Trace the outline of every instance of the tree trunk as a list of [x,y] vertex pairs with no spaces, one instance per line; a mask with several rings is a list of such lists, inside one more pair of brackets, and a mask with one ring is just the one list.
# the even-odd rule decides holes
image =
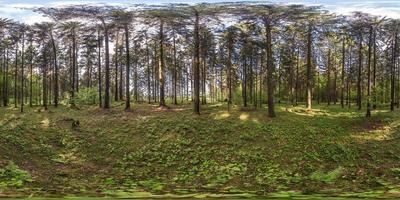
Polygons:
[[[71,86],[72,88],[71,95],[73,99],[75,96],[75,90],[76,76],[75,78],[76,70],[76,42],[75,33],[73,33],[72,44],[72,72],[71,70],[72,79]],[[73,103],[74,105],[74,102]]]
[[299,90],[299,76],[300,54],[300,49],[298,46],[297,50],[296,63],[296,72],[295,89],[295,104],[293,105],[297,106],[298,104],[299,94],[298,96]]
[[22,42],[21,59],[21,105],[20,112],[22,113],[24,110],[24,52],[25,36],[23,32],[22,34]]
[[373,109],[376,109],[377,105],[377,98],[376,81],[376,75],[377,57],[377,53],[376,48],[377,50],[376,39],[376,29],[374,29],[373,36],[373,71],[372,86],[373,104]]
[[31,53],[30,58],[30,85],[29,92],[30,90],[29,95],[29,106],[32,107],[33,107],[33,51],[32,40],[30,40],[30,55]]
[[344,108],[344,94],[345,82],[344,84],[345,80],[345,42],[346,38],[347,37],[343,36],[342,43],[342,61],[341,78],[341,107]]
[[230,36],[228,40],[228,54],[227,67],[227,71],[228,93],[228,112],[230,109],[230,107],[232,103],[232,62],[231,64],[232,59],[233,45],[233,36]]
[[329,48],[328,51],[327,60],[328,58],[327,69],[327,78],[326,95],[327,104],[329,107],[331,100],[331,75],[330,77],[331,71],[331,48]]
[[102,105],[102,83],[101,66],[101,45],[102,41],[100,35],[100,28],[98,31],[98,86],[99,102],[99,106],[101,109]]
[[367,108],[366,117],[371,117],[371,107],[370,103],[371,93],[371,64],[372,48],[373,32],[373,28],[371,25],[369,33],[368,55],[368,70],[367,74],[368,78],[367,93]]
[[392,111],[394,110],[395,94],[395,81],[396,83],[395,76],[395,68],[397,56],[397,42],[398,36],[397,29],[394,34],[395,34],[393,43],[392,54],[391,71],[390,69],[391,77],[391,101],[390,110]]
[[200,84],[199,78],[200,72],[200,50],[199,31],[199,15],[198,11],[195,11],[195,17],[194,36],[194,43],[195,41],[194,52],[193,78],[194,86],[194,96],[193,94],[194,100],[194,111],[196,114],[200,114],[200,92],[199,88]]
[[15,65],[14,82],[14,107],[17,108],[18,106],[18,94],[17,90],[18,70],[18,44],[16,44],[15,53]]
[[175,34],[175,30],[173,30],[173,51],[174,61],[173,78],[174,83],[173,84],[173,90],[174,104],[177,105],[177,65],[176,48],[176,43]]
[[8,75],[8,51],[5,47],[4,49],[3,60],[3,68],[4,66],[3,75],[3,106],[6,107],[7,105],[8,97],[8,93],[7,89],[8,81],[7,79]]
[[243,106],[246,107],[247,107],[247,66],[246,59],[244,56],[243,61],[243,77],[242,90],[243,102]]
[[359,53],[358,68],[358,72],[357,89],[357,100],[358,110],[361,110],[362,105],[361,104],[362,100],[361,93],[362,73],[362,58],[362,34],[360,30],[359,37]]
[[152,102],[151,101],[151,77],[150,79],[151,74],[150,65],[151,65],[150,60],[150,53],[148,41],[147,32],[145,33],[146,35],[146,46],[147,62],[147,89],[148,103]]
[[[123,69],[122,64],[119,68],[119,81],[120,79],[119,84],[118,92],[119,94],[119,100],[123,100]],[[122,55],[122,50],[123,46],[121,44],[121,49],[120,51]],[[126,85],[126,82],[125,83]]]
[[[117,31],[115,45],[115,75],[114,79],[115,83],[114,81],[115,86],[114,89],[115,87],[114,96],[114,101],[119,101],[118,88],[119,88],[118,83],[118,43],[119,35],[119,31]],[[122,55],[122,52],[121,53]]]
[[58,107],[59,91],[58,74],[57,54],[57,51],[52,31],[50,33],[52,44],[54,60],[54,106],[57,107]]
[[103,20],[104,31],[105,43],[105,90],[104,105],[103,109],[109,109],[110,107],[110,68],[109,49],[109,36],[108,27]]
[[273,75],[275,70],[273,62],[272,42],[271,29],[271,25],[269,21],[265,21],[266,35],[267,44],[266,48],[267,60],[267,88],[268,108],[268,116],[271,117],[276,117],[275,111],[274,108],[274,84]]
[[48,99],[47,93],[48,95],[47,90],[48,92],[47,87],[47,58],[45,54],[46,54],[46,51],[44,51],[43,54],[44,60],[42,72],[42,77],[43,75],[42,80],[43,78],[42,83],[43,87],[42,85],[43,95],[42,93],[43,99],[43,106],[46,111],[48,109],[47,104],[47,97]]
[[312,60],[311,62],[312,54],[312,28],[311,23],[308,28],[307,39],[307,83],[307,110],[311,110],[312,108],[312,85],[313,77]]
[[[125,82],[126,90],[125,88],[126,95],[125,93],[126,97],[125,110],[130,110],[130,75],[130,62],[129,45],[129,31],[128,24],[125,24],[124,28],[125,30],[125,39],[126,63],[126,78]],[[120,81],[122,81],[121,79]]]
[[159,39],[159,46],[160,44],[159,51],[160,54],[159,59],[159,81],[160,85],[159,90],[160,88],[159,106],[162,107],[166,106],[165,101],[165,89],[164,70],[165,66],[164,65],[164,27],[164,22],[161,18],[160,22]]

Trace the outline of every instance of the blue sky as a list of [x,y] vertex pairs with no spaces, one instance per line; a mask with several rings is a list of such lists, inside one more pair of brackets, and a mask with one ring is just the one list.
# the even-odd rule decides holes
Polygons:
[[[88,3],[92,4],[99,3],[104,3],[112,5],[122,5],[130,3],[149,3],[153,4],[164,3],[190,3],[213,2],[236,1],[234,0],[85,0],[29,0],[0,0],[0,17],[6,17],[32,24],[36,22],[44,21],[47,19],[40,15],[28,10],[21,8],[31,8],[37,6],[62,6],[70,4],[83,4]],[[347,15],[354,11],[360,11],[376,15],[385,16],[392,18],[400,18],[400,0],[326,0],[270,0],[265,2],[284,3],[292,3],[310,5],[322,5],[328,10],[335,13]]]

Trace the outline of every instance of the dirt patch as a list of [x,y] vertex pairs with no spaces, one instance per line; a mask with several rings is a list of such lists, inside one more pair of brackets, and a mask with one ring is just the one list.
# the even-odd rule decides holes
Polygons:
[[360,123],[354,123],[352,126],[360,130],[360,131],[367,132],[378,130],[384,130],[384,127],[388,125],[387,123],[379,119],[372,121],[364,121]]

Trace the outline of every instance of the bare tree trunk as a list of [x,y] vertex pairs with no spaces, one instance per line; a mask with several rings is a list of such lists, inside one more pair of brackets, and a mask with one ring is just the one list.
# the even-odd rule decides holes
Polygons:
[[331,50],[329,47],[328,51],[327,60],[328,58],[327,69],[327,78],[326,95],[327,105],[329,106],[331,102],[331,75],[330,77],[331,71]]
[[344,84],[345,80],[345,44],[346,36],[343,36],[342,43],[342,61],[341,78],[341,107],[344,108],[344,96],[345,82]]
[[[118,42],[119,36],[119,32],[118,30],[116,34],[115,49],[115,75],[114,79],[115,83],[114,99],[115,101],[119,101],[118,88],[119,88],[118,83],[118,63],[119,65],[118,60]],[[121,53],[122,55],[122,52]]]
[[373,109],[376,109],[377,107],[377,98],[376,81],[376,75],[377,57],[377,53],[376,48],[377,50],[376,39],[376,31],[374,28],[373,37],[373,76],[372,80],[373,86],[372,86],[373,104]]
[[17,87],[18,67],[18,44],[16,44],[15,53],[15,64],[14,81],[14,107],[17,108],[18,106],[18,96]]
[[174,80],[172,81],[174,81],[173,90],[174,104],[177,105],[177,65],[176,48],[176,43],[175,34],[175,30],[173,30],[173,47],[174,63],[173,76]]
[[159,60],[159,78],[160,86],[159,84],[160,93],[160,97],[159,106],[161,107],[166,106],[165,101],[165,89],[164,70],[165,66],[164,59],[164,48],[163,50],[164,44],[164,22],[161,18],[160,22],[159,39],[160,39],[159,42],[160,46],[159,49],[160,53]]
[[99,107],[102,107],[102,83],[101,66],[101,45],[102,41],[100,35],[100,28],[98,31],[98,85],[99,101]]
[[390,69],[391,77],[391,101],[390,110],[392,111],[394,110],[395,94],[395,81],[396,83],[395,76],[395,69],[397,54],[397,42],[398,36],[397,29],[394,34],[395,34],[393,43],[392,54],[391,71]]
[[105,43],[105,90],[104,109],[109,109],[110,107],[110,68],[109,49],[109,36],[108,27],[103,20],[104,31]]
[[295,89],[295,104],[293,105],[297,106],[298,104],[299,94],[298,96],[299,90],[299,73],[300,57],[300,49],[298,46],[297,50],[296,65],[296,72]]
[[52,44],[54,60],[54,106],[57,107],[58,107],[59,93],[58,73],[57,55],[57,51],[55,42],[53,36],[52,30],[51,29],[50,33]]
[[268,116],[271,117],[276,117],[275,111],[274,108],[274,83],[273,76],[275,69],[273,61],[272,42],[271,30],[271,26],[270,22],[267,20],[263,23],[265,23],[266,33],[267,47],[266,45],[267,63],[267,88],[268,108]]
[[233,46],[233,40],[232,35],[229,39],[228,44],[228,56],[227,67],[227,71],[228,93],[228,112],[230,109],[230,107],[232,103],[232,62],[232,52],[234,47]]
[[360,30],[359,37],[359,49],[358,72],[357,89],[357,101],[358,109],[361,110],[362,104],[361,90],[362,90],[361,86],[362,78],[362,44],[362,34]]
[[1,102],[0,107],[3,105],[4,95],[4,69],[3,69],[5,65],[4,59],[5,49],[3,49],[2,53],[3,53],[1,57],[2,58],[1,63],[2,64],[0,68],[0,74],[1,82],[0,80],[1,85],[0,94],[0,98]]
[[243,102],[243,106],[246,107],[247,107],[247,66],[246,59],[244,56],[243,61],[243,77],[242,90]]
[[147,32],[145,33],[146,35],[146,46],[147,62],[147,89],[148,103],[152,102],[151,101],[151,81],[150,77],[151,75],[150,64],[151,66],[150,61],[150,54],[148,41]]
[[21,105],[20,112],[22,113],[24,110],[24,52],[25,36],[23,32],[22,34],[22,42],[21,59]]
[[72,44],[72,69],[71,73],[72,77],[71,88],[72,88],[71,95],[73,99],[75,96],[75,87],[76,89],[75,85],[76,79],[75,80],[76,64],[76,44],[75,33],[73,33]]
[[[130,62],[129,45],[129,31],[128,24],[126,24],[124,25],[125,33],[125,39],[126,63],[126,77],[125,84],[126,88],[125,90],[126,94],[125,110],[130,110]],[[120,81],[122,82],[122,78]]]
[[193,70],[194,94],[194,111],[196,114],[200,114],[200,94],[199,85],[200,63],[200,53],[199,24],[199,15],[198,11],[195,11],[195,17],[194,36],[195,43],[194,60]]
[[307,39],[307,110],[311,110],[312,108],[312,88],[313,74],[311,58],[312,56],[312,28],[311,23],[308,28]]
[[[123,69],[122,64],[119,68],[119,81],[120,79],[119,84],[118,92],[119,94],[119,100],[124,100],[123,97],[123,82],[124,84],[123,79]],[[123,51],[122,50],[123,46],[121,44],[121,51],[120,49],[121,55]],[[125,83],[126,85],[126,82]]]
[[[48,95],[47,90],[48,92],[47,87],[47,64],[48,66],[46,55],[43,55],[44,59],[44,62],[42,72],[43,70],[42,75],[43,75],[42,80],[43,78],[42,82],[43,86],[42,88],[43,92],[42,97],[43,95],[43,105],[45,110],[47,110],[48,109],[47,104],[47,97],[48,99],[47,93]],[[46,52],[44,51],[43,53],[45,54]]]
[[371,117],[371,107],[370,103],[371,93],[371,65],[372,47],[373,32],[373,28],[372,26],[370,27],[369,36],[368,54],[368,70],[367,74],[368,78],[367,95],[367,108],[366,117]]
[[4,68],[3,83],[3,105],[4,107],[8,106],[8,50],[6,46],[5,48],[3,58],[4,66],[5,70]]
[[33,59],[32,40],[30,40],[30,49],[31,47],[30,55],[31,53],[30,58],[30,84],[29,88],[30,86],[29,93],[29,106],[32,107],[33,107]]

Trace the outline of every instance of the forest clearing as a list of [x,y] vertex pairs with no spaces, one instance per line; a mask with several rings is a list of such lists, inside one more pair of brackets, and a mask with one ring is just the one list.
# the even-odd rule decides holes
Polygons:
[[[303,107],[277,106],[277,118],[268,118],[265,109],[242,111],[237,107],[228,112],[220,102],[204,107],[204,113],[199,116],[193,115],[189,105],[174,106],[168,110],[159,110],[155,104],[140,104],[134,106],[133,112],[120,112],[124,105],[114,105],[112,109],[105,111],[94,106],[84,106],[79,110],[62,107],[45,111],[40,108],[29,108],[21,115],[17,109],[11,108],[1,114],[0,149],[0,160],[5,169],[17,167],[28,171],[30,175],[15,171],[17,179],[6,179],[3,186],[10,186],[10,194],[61,195],[75,194],[88,195],[149,195],[146,191],[155,194],[183,194],[199,193],[263,195],[283,191],[291,191],[295,194],[310,194],[319,193],[330,195],[360,193],[361,196],[389,196],[399,197],[399,157],[400,149],[399,114],[381,110],[374,111],[373,116],[366,120],[363,113],[354,108],[342,110],[339,106],[318,106],[311,112],[306,112]],[[14,165],[7,162],[12,159]]]
[[[17,198],[40,199],[47,198],[96,199],[119,198],[176,199],[240,198],[257,199],[357,199],[400,198],[400,57],[399,50],[400,14],[395,14],[400,2],[387,0],[386,12],[378,13],[371,10],[353,10],[347,13],[335,13],[327,0],[325,5],[262,2],[162,3],[120,3],[116,0],[108,2],[53,2],[33,4],[20,0],[13,6],[2,5],[0,0],[0,198]],[[8,9],[18,9],[19,16],[3,17]]]

